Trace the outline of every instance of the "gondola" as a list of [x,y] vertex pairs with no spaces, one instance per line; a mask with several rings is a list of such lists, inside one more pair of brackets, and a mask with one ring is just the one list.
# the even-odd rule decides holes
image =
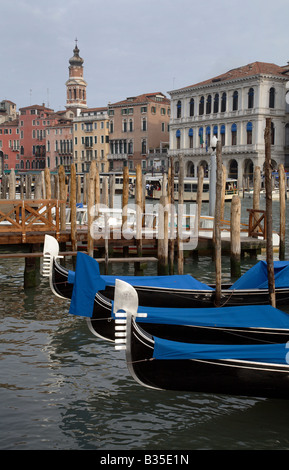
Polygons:
[[[128,300],[133,294],[137,300],[134,312],[143,329],[152,335],[161,336],[165,339],[184,342],[225,344],[233,342],[237,344],[266,343],[281,343],[289,341],[289,315],[284,312],[269,305],[260,306],[239,306],[215,308],[165,308],[140,306],[137,292],[135,288],[122,280],[117,279],[116,282],[128,287],[126,295]],[[99,292],[95,293],[94,286],[95,282],[91,279],[91,286],[82,275],[79,280],[76,272],[75,285],[70,305],[69,314],[86,317],[90,331],[98,337],[110,341],[116,341],[115,330],[116,312],[121,309],[126,309],[123,300],[119,303],[116,289],[114,302]]]
[[[173,276],[117,276],[135,287],[139,296],[139,301],[142,306],[190,308],[189,307],[203,308],[215,306],[215,287],[201,282],[188,275],[175,275]],[[269,303],[267,268],[266,261],[260,261],[232,285],[223,285],[221,289],[221,305],[231,306],[252,305],[265,305]],[[45,235],[43,274],[50,278],[50,285],[54,294],[63,298],[71,299],[73,291],[75,272],[68,270],[59,264],[58,260],[59,256],[58,242],[53,237]],[[82,274],[88,279],[91,275],[97,282],[95,288],[109,299],[114,299],[114,289],[116,276],[112,276],[100,275],[98,262],[80,251],[77,255],[76,269],[87,260],[87,266]],[[289,261],[284,261],[274,262],[275,284],[276,302],[277,306],[289,303]]]
[[116,349],[125,349],[128,369],[135,381],[143,386],[154,389],[221,394],[242,396],[289,399],[289,347],[287,343],[277,344],[222,344],[197,344],[174,341],[151,335],[143,329],[140,323],[136,321],[137,295],[135,290],[130,286],[122,281],[116,281],[116,333],[120,335],[116,345]]

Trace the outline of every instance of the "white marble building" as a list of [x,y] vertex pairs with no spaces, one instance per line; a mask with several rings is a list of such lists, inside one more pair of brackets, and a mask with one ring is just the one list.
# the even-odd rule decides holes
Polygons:
[[216,135],[222,143],[222,158],[229,177],[237,177],[241,188],[245,177],[252,179],[255,165],[259,165],[263,172],[265,156],[264,132],[267,117],[271,117],[272,129],[272,145],[271,150],[272,162],[275,168],[282,162],[289,169],[289,108],[286,102],[286,85],[289,80],[289,64],[283,67],[268,63],[256,62],[229,71],[221,75],[197,84],[170,91],[171,101],[170,144],[169,156],[183,155],[186,176],[197,176],[197,169],[199,165],[203,165],[206,173],[210,164],[211,149],[210,144],[212,136]]

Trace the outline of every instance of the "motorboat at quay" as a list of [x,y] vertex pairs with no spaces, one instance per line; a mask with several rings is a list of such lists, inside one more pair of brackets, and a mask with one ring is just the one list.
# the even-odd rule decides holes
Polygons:
[[[167,180],[161,175],[146,175],[145,182],[145,198],[155,200],[159,200],[162,195],[167,193],[167,187],[163,188],[163,184],[167,185]],[[183,201],[197,201],[198,179],[197,177],[185,177],[184,182]],[[234,195],[238,194],[237,179],[229,178],[226,180],[225,193],[225,201],[231,201]],[[210,190],[210,178],[204,178],[203,183],[202,202],[209,202]],[[178,202],[178,185],[179,187],[178,178],[174,178],[174,200]],[[135,197],[135,188],[132,184],[129,190],[130,197]]]

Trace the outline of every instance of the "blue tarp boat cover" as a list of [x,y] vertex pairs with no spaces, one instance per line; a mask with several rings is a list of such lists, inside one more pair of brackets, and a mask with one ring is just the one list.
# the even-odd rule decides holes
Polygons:
[[252,306],[239,306],[215,308],[163,308],[145,307],[139,306],[138,313],[147,313],[147,317],[141,317],[137,318],[137,322],[142,323],[148,322],[153,323],[183,325],[187,325],[204,326],[214,328],[234,328],[238,327],[243,328],[264,328],[288,330],[289,335],[289,314],[286,313],[269,305],[256,305]]
[[68,277],[68,282],[74,285],[71,301],[70,309],[70,313],[77,315],[92,316],[93,304],[95,294],[100,290],[104,290],[106,286],[115,286],[115,279],[120,279],[134,286],[142,286],[159,287],[173,289],[187,289],[212,290],[212,288],[198,281],[189,275],[161,276],[114,276],[100,275],[99,265],[98,262],[86,254],[79,252],[77,255],[75,272],[69,270]]
[[[252,327],[289,329],[289,315],[269,305],[263,306],[255,306],[212,308],[169,308],[139,307],[138,312],[142,312],[147,313],[147,318],[136,318],[140,322],[163,323],[185,325],[196,325],[212,327]],[[105,288],[105,283],[104,276],[99,275],[98,263],[89,256],[79,253],[77,256],[77,262],[75,274],[75,279],[69,313],[76,315],[92,317],[93,312],[94,300],[96,292]],[[113,318],[113,301],[111,315]],[[94,269],[90,270],[91,265]],[[97,266],[95,269],[95,262]]]
[[207,359],[234,359],[265,363],[285,364],[289,365],[289,347],[288,343],[284,344],[238,345],[219,345],[201,344],[181,343],[154,337],[155,343],[153,357],[156,359],[162,360]]
[[[260,261],[250,269],[229,288],[233,290],[248,289],[252,289],[256,288],[261,289],[268,289],[268,284],[267,265],[266,261]],[[289,288],[289,261],[275,261],[274,266],[275,288]]]
[[[95,272],[104,281],[106,286],[115,286],[115,279],[120,279],[134,286],[144,286],[183,289],[188,289],[213,290],[211,287],[197,280],[190,275],[150,276],[122,276],[100,275],[99,265],[97,261],[83,253],[79,252],[77,254],[76,269],[80,277],[82,275],[81,271],[84,270],[85,274],[90,273],[93,275]],[[75,272],[69,270],[68,277],[68,282],[73,284],[75,281]]]

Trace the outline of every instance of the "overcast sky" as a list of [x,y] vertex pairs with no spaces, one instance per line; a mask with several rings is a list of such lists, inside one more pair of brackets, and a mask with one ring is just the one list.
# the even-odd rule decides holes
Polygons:
[[289,60],[289,0],[283,0],[145,0],[0,0],[1,8],[1,56],[0,100],[8,99],[16,103],[17,108],[44,103],[56,111],[65,109],[69,59],[73,56],[76,37],[81,56],[84,60],[84,78],[87,83],[87,103],[89,107],[100,107],[133,96],[150,92],[163,92],[169,97],[168,91],[193,84],[255,61],[270,62],[284,66]]

